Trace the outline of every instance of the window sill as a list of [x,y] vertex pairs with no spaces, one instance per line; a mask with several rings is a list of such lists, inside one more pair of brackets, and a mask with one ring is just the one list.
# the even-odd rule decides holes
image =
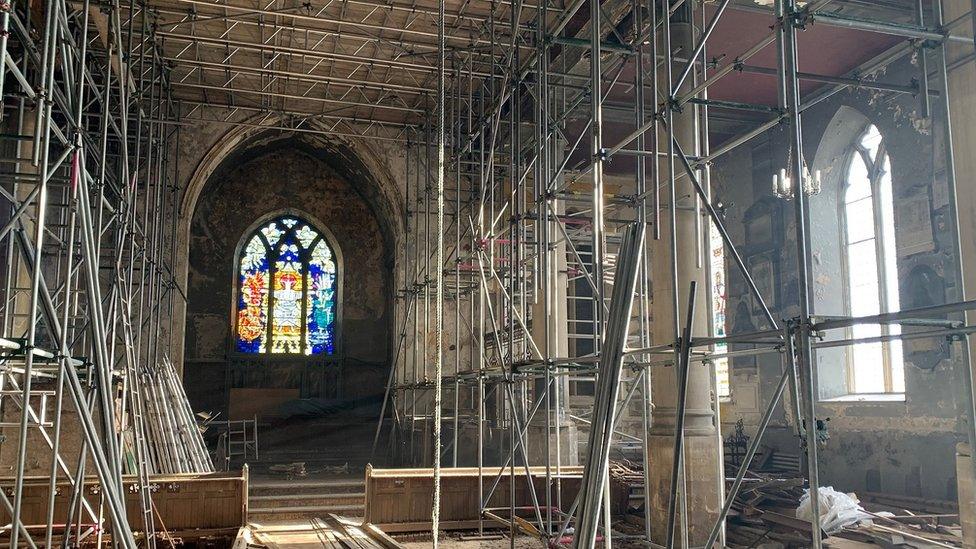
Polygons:
[[874,394],[854,394],[844,395],[827,399],[822,399],[821,402],[826,403],[870,403],[906,402],[906,395],[903,393],[876,393]]

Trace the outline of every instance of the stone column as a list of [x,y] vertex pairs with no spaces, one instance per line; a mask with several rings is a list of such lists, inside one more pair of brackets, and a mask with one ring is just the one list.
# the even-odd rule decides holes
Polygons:
[[[549,241],[558,243],[551,245],[549,271],[544,273],[550,294],[551,305],[548,312],[549,342],[550,356],[555,359],[569,357],[567,292],[568,288],[567,267],[567,251],[557,220],[553,218],[548,227]],[[561,465],[578,465],[579,432],[576,424],[568,415],[569,384],[567,376],[559,376],[552,382],[559,385],[559,398],[557,403],[555,391],[550,394],[552,405],[549,424],[553,431],[550,435],[549,462],[555,465],[557,452],[556,430],[558,421],[558,448]],[[532,465],[546,465],[545,443],[541,437],[545,436],[546,423],[544,410],[540,410],[529,427],[530,439],[535,442],[528,445]],[[545,351],[547,315],[542,289],[532,308],[532,335],[540,350]],[[556,152],[553,163],[561,163],[565,144],[564,140],[557,140]],[[563,214],[566,208],[562,202],[556,202],[554,208],[557,215]],[[540,378],[536,388],[544,387],[544,380]],[[563,181],[561,176],[555,185],[560,185]]]
[[[685,325],[690,282],[697,281],[697,297],[693,325],[693,336],[708,336],[709,282],[706,269],[707,255],[698,266],[696,236],[704,239],[708,226],[704,218],[696,219],[694,208],[695,189],[687,177],[676,179],[676,198],[675,234],[677,241],[677,288],[672,277],[670,200],[667,184],[662,189],[661,240],[649,240],[652,282],[651,327],[653,345],[673,343]],[[699,362],[690,363],[685,418],[684,458],[686,475],[689,542],[692,546],[703,546],[721,505],[718,488],[722,473],[716,434],[716,415],[711,403],[714,381],[710,368]],[[670,479],[674,454],[675,421],[677,416],[678,378],[676,365],[670,365],[652,370],[652,426],[647,442],[651,464],[649,489],[652,521],[652,541],[664,545],[666,539],[668,500],[672,488]],[[695,33],[691,12],[686,3],[672,17],[671,28],[672,50],[684,56],[694,49]],[[674,132],[686,155],[697,154],[694,109],[687,103],[682,113],[674,113]],[[679,498],[675,538],[676,545],[682,545]],[[660,161],[661,182],[666,184],[668,176],[667,159]],[[677,79],[684,67],[684,60],[672,63],[673,76]],[[665,132],[659,132],[661,150],[666,150],[670,138]],[[663,68],[659,72],[659,84],[664,91],[668,87]],[[691,89],[692,76],[688,75],[681,92]],[[675,174],[685,173],[680,162],[675,159]],[[678,326],[676,334],[674,298],[676,293]]]
[[[976,238],[976,184],[976,155],[971,154],[976,144],[976,75],[976,64],[971,60],[954,68],[948,75],[949,113],[951,120],[954,160],[954,186],[949,188],[950,194],[949,199],[954,205],[961,245],[957,250],[960,256],[963,295],[955,296],[962,300],[976,299],[976,248],[971,244]],[[961,438],[966,441],[970,438],[973,407],[971,388],[968,383],[976,374],[976,336],[969,335],[968,357],[964,354],[962,368],[969,368],[968,376],[961,376],[958,392],[957,408],[961,427]],[[944,21],[952,21],[960,17],[967,17],[973,6],[968,0],[946,0],[943,4],[945,8]],[[951,43],[947,49],[948,61],[952,63],[970,54],[973,45]],[[976,490],[963,490],[959,489],[960,509],[976,509]],[[972,27],[968,23],[954,27],[952,35],[974,36]],[[957,466],[974,468],[968,472],[976,479],[976,458],[968,460],[960,459]],[[966,315],[967,324],[976,323],[976,311],[968,311]],[[938,56],[933,55],[929,58],[940,61]],[[945,183],[935,180],[936,186]],[[940,124],[934,126],[938,133]],[[947,166],[947,170],[952,170],[953,166]],[[939,116],[937,109],[933,116]]]
[[[550,350],[552,359],[568,357],[567,264],[565,243],[561,242],[552,247],[550,271],[545,273],[551,294],[551,305],[548,315]],[[579,461],[578,451],[579,433],[576,424],[568,415],[569,409],[568,404],[569,392],[567,376],[555,376],[550,397],[551,407],[549,424],[554,431],[550,435],[549,461],[555,465],[557,453],[556,426],[558,421],[560,465],[577,465]],[[544,438],[546,427],[544,407],[538,412],[529,426],[530,440],[535,441],[529,444],[530,460],[533,465],[546,465],[546,456]],[[532,336],[541,351],[545,352],[546,325],[545,318],[547,314],[541,291],[539,298],[532,306]],[[559,239],[561,234],[553,221],[549,230],[553,240]],[[545,380],[540,377],[535,385],[539,391],[545,386]],[[556,401],[555,384],[559,385],[559,395]]]

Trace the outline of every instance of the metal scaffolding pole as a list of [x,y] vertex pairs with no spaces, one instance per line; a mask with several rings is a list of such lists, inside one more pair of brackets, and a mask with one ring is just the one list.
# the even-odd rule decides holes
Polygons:
[[[596,405],[591,426],[588,448],[588,466],[584,471],[579,497],[580,503],[577,511],[576,532],[573,544],[574,549],[591,549],[595,547],[597,536],[597,525],[601,507],[609,507],[609,501],[601,501],[609,483],[608,472],[610,446],[615,418],[615,408],[619,391],[624,349],[627,340],[632,306],[643,254],[645,228],[642,223],[635,223],[625,232],[621,246],[621,262],[617,267],[610,304],[610,313],[601,361],[595,401]],[[612,536],[610,524],[605,523],[604,536],[608,539]]]
[[[92,10],[87,0],[78,6],[61,0],[49,0],[38,7],[20,3],[3,6],[3,28],[0,56],[15,78],[2,87],[4,108],[18,116],[5,118],[8,130],[2,137],[17,153],[4,159],[18,177],[4,180],[3,193],[12,214],[0,235],[7,253],[1,340],[11,342],[0,355],[2,385],[16,388],[18,395],[4,400],[19,408],[13,503],[0,497],[11,516],[10,545],[64,546],[87,543],[90,535],[102,541],[110,531],[112,545],[135,548],[138,531],[143,547],[156,544],[149,475],[157,471],[150,459],[161,442],[147,424],[143,379],[160,369],[160,300],[171,280],[163,228],[164,190],[174,186],[161,158],[170,145],[162,123],[174,118],[165,70],[156,49],[132,62],[132,49],[154,43],[152,14],[143,9],[136,18],[129,9],[129,30],[124,41],[118,2]],[[51,454],[44,508],[43,540],[34,540],[23,526],[23,482],[27,472],[27,457],[41,450],[28,443],[27,431],[37,429]],[[183,423],[165,428],[184,433],[183,452],[194,456],[173,471],[213,470],[174,370],[169,369],[168,387],[174,395],[165,405],[167,414]],[[134,475],[142,518],[130,520],[127,515],[123,475]],[[55,521],[55,498],[61,481],[70,484],[70,511],[65,521]],[[67,424],[80,424],[80,446],[62,444]],[[93,492],[84,472],[89,461],[93,462],[99,489]],[[43,29],[31,29],[32,19],[42,14]],[[46,403],[47,394],[53,395],[53,419]],[[88,37],[93,28],[101,34],[99,41]]]
[[[628,256],[614,252],[627,225],[637,220],[671,256],[642,259],[637,283],[638,317],[630,328],[641,347],[620,350],[641,371],[628,397],[643,399],[641,425],[646,435],[655,423],[650,369],[668,364],[683,371],[678,388],[688,383],[687,372],[713,358],[784,352],[785,369],[761,419],[759,432],[727,495],[720,474],[714,480],[722,513],[706,527],[709,545],[721,540],[724,521],[752,457],[785,391],[790,391],[797,430],[805,436],[810,488],[817,491],[816,375],[811,352],[821,344],[852,345],[856,339],[814,344],[813,333],[850,320],[814,318],[810,303],[809,222],[802,192],[794,199],[801,312],[781,327],[727,229],[708,183],[711,162],[779,125],[789,124],[792,181],[803,180],[801,113],[840,90],[864,87],[887,93],[922,93],[922,101],[943,97],[924,78],[922,85],[874,82],[872,75],[911,51],[907,40],[930,40],[936,47],[961,41],[939,25],[927,28],[918,3],[913,24],[889,23],[824,12],[830,2],[815,2],[801,9],[791,0],[777,2],[775,28],[733,59],[713,69],[705,55],[727,10],[742,8],[724,0],[708,13],[679,1],[589,2],[588,27],[569,23],[582,17],[587,1],[523,3],[485,6],[479,33],[467,49],[458,48],[453,30],[446,46],[431,41],[430,30],[411,32],[400,46],[423,43],[426,56],[389,58],[373,53],[377,64],[412,76],[390,81],[389,87],[417,97],[400,103],[389,96],[327,97],[342,113],[376,105],[384,118],[391,112],[404,113],[402,134],[419,138],[407,148],[405,244],[397,257],[403,273],[399,282],[397,353],[375,439],[384,424],[393,432],[402,417],[406,463],[429,464],[423,444],[446,418],[453,425],[451,464],[465,465],[463,428],[476,423],[471,461],[482,474],[490,464],[502,467],[494,481],[479,478],[479,532],[500,519],[489,506],[497,486],[507,481],[509,491],[504,525],[514,536],[521,527],[515,515],[532,513],[542,544],[555,542],[575,519],[576,543],[586,544],[600,524],[604,483],[594,488],[580,504],[565,510],[559,491],[563,455],[562,418],[569,416],[563,380],[568,374],[611,384],[593,400],[593,407],[613,415],[617,387],[592,365],[608,360],[609,314],[604,297]],[[766,325],[761,332],[722,337],[692,337],[688,318],[679,314],[677,295],[657,298],[673,301],[674,313],[656,321],[674,326],[674,340],[651,339],[652,283],[678,285],[678,254],[693,248],[700,267],[704,234],[712,222]],[[844,76],[804,73],[796,65],[799,25],[811,22],[893,35],[906,40]],[[768,107],[709,100],[709,89],[740,71],[777,77],[779,105]],[[684,427],[677,421],[667,545],[689,545],[687,500],[693,496],[683,470]],[[710,149],[710,113],[726,108],[749,109],[769,117],[753,129]],[[619,94],[626,68],[633,70],[632,96],[622,110],[635,117],[619,143],[605,147],[609,113],[618,111],[608,97]],[[610,195],[605,164],[614,155],[635,163],[634,188]],[[545,494],[534,493],[531,508],[515,499],[521,475],[532,488],[531,464],[545,467]],[[312,82],[323,81],[323,75],[249,66],[236,57],[233,70]],[[209,34],[201,38],[210,49],[232,47],[252,51],[263,47],[234,37]],[[592,342],[591,350],[562,352],[555,334],[561,329]],[[762,343],[762,349],[709,354],[703,350],[719,342]],[[560,303],[558,274],[565,274],[586,289]],[[746,66],[747,60],[774,49],[779,62],[775,70]],[[442,372],[442,337],[454,337],[454,371]],[[671,43],[681,17],[697,24],[687,44]],[[557,311],[591,301],[592,318],[561,318]],[[314,49],[307,54],[318,62],[356,62],[337,53]],[[454,334],[443,333],[444,298],[454,303]],[[611,429],[587,452],[600,456],[616,443]],[[387,84],[349,80],[336,85],[369,93]],[[694,143],[678,128],[685,108],[695,122]],[[675,218],[694,214],[696,229],[677,235]],[[280,44],[267,44],[268,50],[295,59],[306,53]],[[651,261],[665,261],[667,281],[651,280]],[[216,61],[180,55],[181,66],[214,66]],[[175,28],[164,32],[186,45],[198,35]],[[826,84],[814,93],[801,97],[800,80]],[[322,35],[316,16],[290,18]],[[645,539],[650,540],[653,509],[645,503]],[[241,80],[233,86],[207,83],[207,90],[248,89]],[[455,387],[450,404],[441,402],[442,382]],[[298,94],[264,90],[270,96],[297,101]],[[644,439],[643,459],[646,476],[653,465]],[[965,333],[968,327],[938,327],[940,334]],[[453,205],[453,222],[444,224],[445,201]],[[436,443],[433,458],[438,475],[443,448]],[[611,544],[615,535],[607,521],[603,534]],[[455,178],[453,191],[442,186],[448,174]],[[819,526],[814,524],[811,543],[817,547]],[[437,81],[438,101],[427,92]],[[470,348],[467,369],[460,348]],[[590,469],[606,466],[590,458]],[[595,411],[589,425],[601,425]],[[564,243],[565,258],[554,251]],[[455,279],[445,286],[445,271]]]
[[788,168],[792,182],[796,182],[796,191],[794,195],[794,213],[796,222],[797,272],[799,280],[799,316],[796,320],[794,349],[798,371],[802,377],[807,460],[809,489],[811,496],[811,546],[815,549],[822,547],[819,487],[818,430],[817,426],[816,405],[818,398],[817,373],[811,343],[811,310],[810,289],[813,285],[808,264],[809,256],[808,224],[805,192],[803,188],[804,174],[806,168],[803,153],[798,66],[796,6],[794,0],[778,0],[777,5],[782,14],[780,24],[783,46],[780,50],[781,62],[784,71],[781,75],[786,93],[785,111],[790,121],[790,146],[792,151],[791,164]]

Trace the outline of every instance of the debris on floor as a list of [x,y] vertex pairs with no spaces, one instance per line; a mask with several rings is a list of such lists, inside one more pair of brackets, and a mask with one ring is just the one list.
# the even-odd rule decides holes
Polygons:
[[374,525],[332,514],[327,514],[323,517],[298,521],[265,525],[252,523],[242,530],[234,549],[282,549],[300,547],[304,548],[321,547],[325,549],[403,549],[404,546]]
[[[892,547],[963,547],[963,541],[958,514],[950,502],[936,502],[905,497],[870,495],[860,498],[853,494],[845,494],[828,487],[821,487],[821,515],[823,522],[825,543],[832,547],[853,547],[847,541]],[[730,545],[758,546],[775,543],[788,547],[805,547],[809,545],[810,522],[809,501],[802,478],[781,479],[759,474],[751,474],[732,508],[737,512],[729,517],[727,538]]]
[[[845,549],[866,546],[899,547],[933,547],[964,548],[957,506],[953,502],[870,493],[860,495],[844,493],[829,487],[820,487],[822,538],[826,547]],[[749,471],[730,510],[727,520],[726,542],[729,547],[762,547],[766,549],[809,547],[811,528],[808,492],[804,478],[779,471],[773,472]],[[640,464],[626,461],[614,461],[610,467],[611,477],[625,481],[632,490],[631,505],[626,520],[618,528],[629,533],[637,533],[643,529],[643,475]]]
[[325,519],[318,519],[320,523],[326,524],[331,531],[339,547],[358,547],[364,549],[402,549],[402,545],[377,527],[369,523],[361,523],[329,513]]
[[346,475],[350,473],[350,468],[348,463],[344,463],[343,465],[339,466],[324,466],[316,469],[311,472],[318,473],[328,475]]
[[295,463],[279,464],[272,465],[267,468],[269,472],[275,475],[280,475],[289,478],[305,477],[308,474],[305,466],[305,462],[293,462]]
[[275,464],[268,466],[268,472],[276,476],[282,476],[288,478],[303,478],[311,475],[344,475],[349,474],[351,470],[348,463],[334,466],[328,465],[309,469],[306,465],[306,462],[291,462],[293,463]]
[[[821,529],[828,534],[833,534],[842,530],[847,527],[871,520],[871,515],[867,513],[853,495],[837,491],[829,486],[820,486],[819,491],[819,513],[821,517]],[[812,499],[808,489],[801,498],[799,506],[796,511],[796,517],[812,523],[813,516]]]

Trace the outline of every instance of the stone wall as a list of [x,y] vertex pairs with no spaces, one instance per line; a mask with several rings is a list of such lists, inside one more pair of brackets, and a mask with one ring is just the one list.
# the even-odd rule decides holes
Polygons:
[[[838,170],[842,170],[852,127],[874,123],[884,136],[891,159],[897,248],[897,268],[902,309],[955,301],[962,298],[945,177],[943,127],[920,117],[918,98],[848,90],[803,113],[805,159],[823,172],[824,190],[810,199],[812,292],[815,315],[845,315],[838,223]],[[954,447],[963,430],[956,418],[964,403],[959,390],[966,361],[960,345],[933,338],[904,343],[906,393],[904,401],[843,402],[831,399],[844,392],[845,350],[816,351],[820,392],[817,416],[828,419],[829,438],[820,454],[821,483],[850,491],[878,491],[942,499],[955,498]],[[725,222],[748,266],[757,257],[768,257],[772,272],[765,282],[773,290],[767,298],[777,321],[798,315],[798,287],[793,203],[772,197],[771,175],[785,164],[786,125],[720,159],[712,168],[715,193],[725,206]],[[780,377],[783,359],[777,354],[732,359],[732,399],[723,406],[724,435],[728,436],[740,418],[751,435]],[[729,261],[728,326],[731,335],[767,327],[736,266]],[[798,456],[801,452],[788,415],[779,408],[766,439],[769,448]],[[921,224],[909,224],[901,205],[913,200],[924,205]],[[883,81],[908,81],[918,70],[907,63],[886,73]],[[938,121],[943,115],[935,98],[933,119]]]
[[[342,363],[341,388],[328,394],[351,398],[374,396],[383,393],[390,360],[393,277],[392,241],[362,188],[362,183],[342,176],[305,143],[291,140],[273,141],[249,148],[211,176],[196,205],[190,228],[184,375],[188,394],[195,409],[222,410],[225,406],[225,378],[228,359],[233,359],[232,319],[236,256],[239,244],[259,218],[283,211],[303,216],[331,234],[338,249],[340,282],[337,353]],[[294,388],[302,384],[300,369],[294,368],[282,376],[288,379],[268,380],[276,386]]]
[[[254,120],[239,113],[226,121],[241,122],[241,126],[198,121],[182,127],[170,153],[176,161],[174,170],[181,197],[176,229],[175,256],[170,260],[181,295],[185,296],[189,280],[189,258],[192,224],[197,208],[216,177],[254,157],[256,151],[299,147],[355,187],[356,192],[366,201],[381,224],[385,245],[391,250],[404,244],[405,157],[403,144],[392,141],[373,139],[355,139],[322,127],[316,121],[310,121],[302,131],[284,131],[266,127],[276,123],[275,119],[259,118]],[[186,321],[186,300],[178,299],[175,303],[172,326],[164,325],[164,337],[170,338],[173,361],[179,372],[183,367],[185,334],[190,328]]]

